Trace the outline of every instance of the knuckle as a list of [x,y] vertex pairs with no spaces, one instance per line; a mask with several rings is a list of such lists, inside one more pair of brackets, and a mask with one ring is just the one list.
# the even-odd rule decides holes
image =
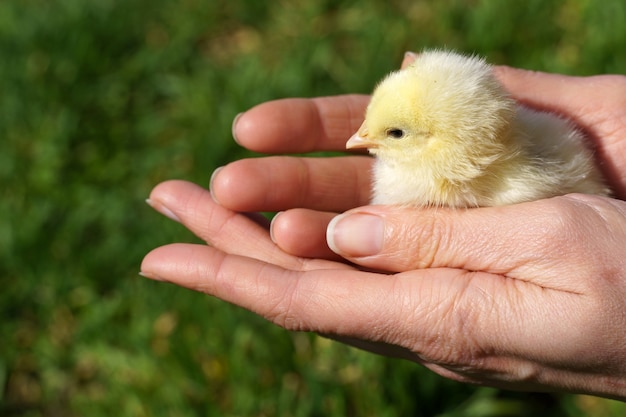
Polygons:
[[264,314],[265,318],[277,325],[286,329],[295,331],[302,330],[302,323],[295,310],[297,303],[298,294],[297,285],[294,283],[287,286],[283,294],[267,301],[266,308]]
[[390,246],[395,251],[392,255],[402,262],[406,268],[422,269],[432,267],[436,267],[438,263],[438,256],[448,244],[452,230],[452,226],[440,216],[430,213],[424,212],[420,219],[419,223],[409,222],[405,222],[400,219],[391,227],[386,230],[387,235],[384,240],[390,242]]
[[323,309],[324,300],[316,289],[317,285],[313,280],[304,280],[294,279],[286,283],[283,289],[280,293],[274,293],[270,299],[266,302],[266,307],[263,316],[275,324],[288,330],[293,331],[311,331],[318,330],[315,324],[316,318],[311,315],[311,311],[318,313]]
[[[485,330],[481,328],[485,322],[485,316],[489,311],[494,301],[484,289],[479,288],[473,282],[471,274],[464,276],[467,281],[454,295],[448,298],[443,303],[439,303],[435,309],[426,313],[432,316],[420,318],[432,322],[437,322],[438,326],[428,333],[430,337],[425,338],[422,352],[420,352],[427,360],[448,368],[452,367],[470,369],[478,369],[488,355],[485,344],[485,340],[480,340],[480,336],[484,336]],[[438,317],[437,321],[431,318]]]
[[571,243],[576,241],[579,237],[581,223],[580,212],[575,205],[569,204],[568,199],[559,198],[555,198],[546,206],[546,210],[539,214],[540,218],[528,220],[539,227],[529,227],[522,230],[522,234],[530,234],[530,236],[519,236],[519,239],[523,239],[535,246],[535,251],[540,254],[553,253],[557,253],[561,256],[565,255],[576,246]]

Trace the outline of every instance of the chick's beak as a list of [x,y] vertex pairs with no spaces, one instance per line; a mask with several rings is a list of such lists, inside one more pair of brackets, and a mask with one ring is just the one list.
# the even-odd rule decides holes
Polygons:
[[346,149],[372,148],[377,147],[376,143],[369,137],[369,132],[364,122],[355,134],[347,141],[346,145]]

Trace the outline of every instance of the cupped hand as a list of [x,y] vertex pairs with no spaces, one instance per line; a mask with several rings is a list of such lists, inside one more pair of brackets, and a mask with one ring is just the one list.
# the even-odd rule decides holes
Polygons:
[[[208,242],[210,246],[177,244],[156,249],[145,257],[141,270],[145,275],[205,292],[251,310],[288,329],[315,331],[379,353],[408,358],[453,379],[514,389],[559,390],[626,399],[626,339],[622,334],[626,319],[626,252],[626,208],[620,200],[574,195],[505,207],[458,210],[363,206],[369,200],[369,157],[356,155],[331,158],[306,158],[279,156],[234,162],[215,173],[210,192],[186,182],[168,182],[157,186],[150,196],[154,207],[175,218]],[[617,197],[623,197],[626,183],[623,175],[626,119],[616,106],[623,108],[626,86],[619,76],[575,78],[498,68],[496,73],[513,94],[527,104],[559,112],[576,120],[593,141]],[[342,149],[346,139],[361,122],[367,96],[342,96],[333,98],[284,100],[262,104],[239,117],[233,131],[240,144],[255,151],[279,153]],[[284,210],[274,219],[271,230],[242,211]],[[583,107],[573,105],[583,97],[599,102]],[[570,96],[551,98],[549,87]],[[598,86],[604,86],[605,95],[598,94]]]
[[[344,214],[335,223],[335,230],[359,228],[359,240],[343,241],[335,235],[334,244],[356,263],[376,269],[407,271],[394,274],[366,272],[341,262],[295,257],[280,250],[271,240],[265,226],[246,215],[233,212],[215,203],[207,190],[186,182],[172,181],[158,185],[149,197],[155,208],[176,218],[210,245],[173,244],[153,250],[143,261],[142,274],[213,295],[251,310],[289,330],[317,332],[374,352],[401,357],[421,363],[438,373],[457,380],[519,390],[563,390],[626,399],[626,341],[623,330],[626,325],[626,248],[626,205],[620,201],[590,196],[574,195],[512,206],[469,210],[417,210],[369,205]],[[363,243],[380,240],[379,248],[363,247]]]

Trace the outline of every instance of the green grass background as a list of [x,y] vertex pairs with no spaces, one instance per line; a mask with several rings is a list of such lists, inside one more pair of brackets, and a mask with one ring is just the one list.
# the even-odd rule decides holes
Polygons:
[[253,0],[5,0],[0,3],[0,291],[0,415],[7,416],[497,416],[617,416],[626,413],[625,404],[586,396],[514,393],[469,386],[445,380],[412,363],[378,357],[305,333],[289,333],[249,313],[208,296],[140,278],[137,274],[142,256],[156,246],[175,241],[197,241],[189,232],[146,207],[144,200],[153,186],[166,179],[182,178],[206,185],[214,168],[248,154],[231,140],[230,122],[237,113],[263,101],[284,97],[369,92],[379,78],[399,65],[404,51],[444,46],[487,56],[491,62],[569,74],[622,73],[626,70],[626,4],[622,0],[512,1],[304,0],[264,2]]

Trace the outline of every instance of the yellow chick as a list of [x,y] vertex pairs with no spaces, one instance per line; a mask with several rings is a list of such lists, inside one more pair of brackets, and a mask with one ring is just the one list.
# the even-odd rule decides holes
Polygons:
[[493,76],[491,66],[481,58],[464,56],[456,53],[436,50],[421,53],[411,65],[384,78],[373,92],[363,125],[347,142],[346,148],[368,148],[376,157],[373,172],[373,204],[397,204],[427,206],[471,207],[503,205],[545,198],[574,192],[608,195],[609,191],[594,161],[593,154],[585,145],[583,135],[569,122],[555,115],[530,109],[516,103]]

